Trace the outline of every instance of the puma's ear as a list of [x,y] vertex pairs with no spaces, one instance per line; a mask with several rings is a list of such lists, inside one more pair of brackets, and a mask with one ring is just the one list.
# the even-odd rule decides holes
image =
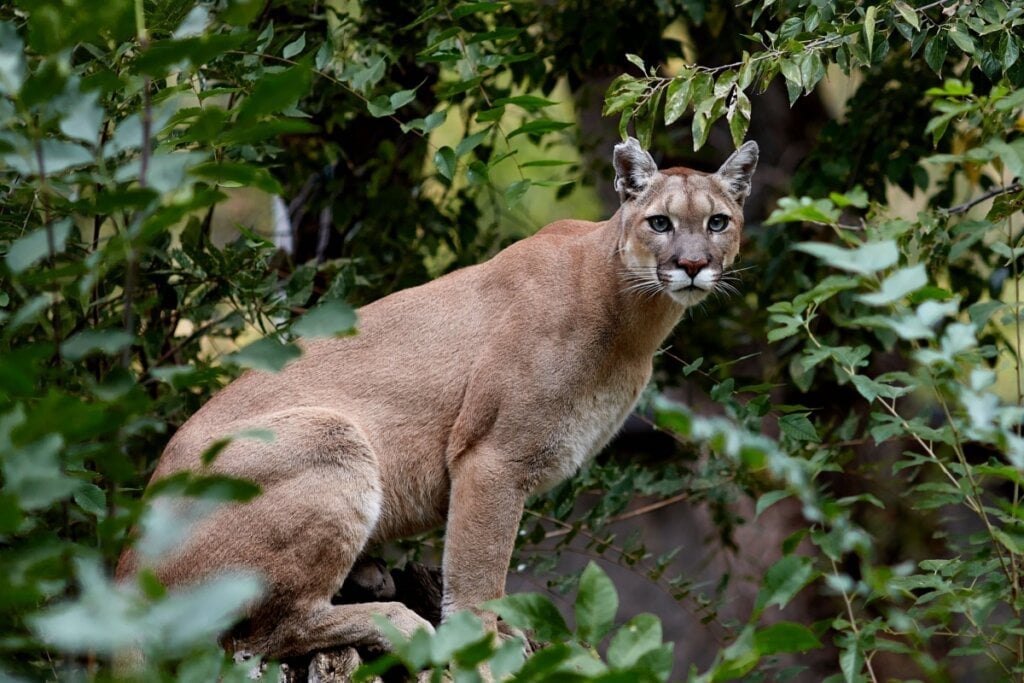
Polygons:
[[616,174],[614,186],[622,201],[632,198],[640,194],[648,187],[658,170],[655,162],[649,153],[643,149],[635,138],[630,137],[625,141],[614,146],[613,164]]
[[735,151],[724,163],[714,175],[720,179],[734,199],[741,205],[750,193],[752,175],[756,167],[759,155],[759,148],[756,142],[748,141]]

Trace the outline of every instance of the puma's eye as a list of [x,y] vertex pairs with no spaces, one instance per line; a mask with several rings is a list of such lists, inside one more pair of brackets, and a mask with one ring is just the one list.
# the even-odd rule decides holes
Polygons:
[[727,226],[729,222],[729,217],[722,214],[714,214],[708,220],[708,224],[707,226],[709,231],[716,233],[722,232]]
[[652,230],[659,233],[664,233],[670,231],[672,228],[672,224],[669,218],[663,215],[658,215],[647,218],[647,220]]

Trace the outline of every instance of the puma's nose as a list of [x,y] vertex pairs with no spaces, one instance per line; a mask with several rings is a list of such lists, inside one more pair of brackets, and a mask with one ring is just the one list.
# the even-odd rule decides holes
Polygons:
[[684,269],[691,278],[694,278],[708,263],[707,259],[695,260],[691,260],[680,258],[677,262],[680,267]]

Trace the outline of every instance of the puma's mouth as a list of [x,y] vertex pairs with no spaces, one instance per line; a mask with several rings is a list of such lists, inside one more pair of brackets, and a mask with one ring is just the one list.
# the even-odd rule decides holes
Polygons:
[[717,271],[713,271],[709,269],[704,269],[692,276],[682,269],[673,269],[663,271],[660,278],[670,292],[688,292],[695,294],[702,292],[706,294],[712,291],[719,279]]

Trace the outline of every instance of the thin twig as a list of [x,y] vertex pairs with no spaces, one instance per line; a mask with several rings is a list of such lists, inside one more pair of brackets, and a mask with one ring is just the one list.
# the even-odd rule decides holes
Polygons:
[[[669,498],[658,501],[610,518],[606,520],[605,524],[611,524],[635,518],[675,504],[684,500],[690,497],[690,491],[685,491]],[[581,529],[591,529],[589,525],[584,524],[578,529],[570,527],[557,530],[551,531],[545,533],[545,538],[553,538],[565,536]]]
[[[123,297],[124,305],[124,328],[127,334],[134,336],[135,319],[134,308],[134,301],[138,267],[137,258],[132,240],[132,227],[126,231],[127,245],[126,268]],[[151,80],[147,75],[143,83],[142,141],[139,174],[139,187],[143,189],[147,188],[147,176],[151,150],[152,117]],[[148,34],[145,24],[143,0],[135,0],[135,13],[137,33],[140,49],[144,51],[149,45]],[[128,344],[122,351],[121,364],[126,368],[130,366],[132,355],[132,345]],[[141,223],[141,215],[136,215],[135,220],[136,225]]]
[[1020,182],[1015,182],[1011,184],[1003,187],[995,188],[983,194],[964,203],[945,209],[944,212],[948,215],[958,215],[966,212],[975,206],[991,198],[1002,195],[1021,191],[1023,189]]
[[[40,199],[43,210],[44,224],[46,232],[48,251],[48,262],[50,268],[54,268],[56,264],[56,242],[50,210],[48,181],[46,172],[41,140],[37,140],[35,147],[36,158],[39,169],[40,185]],[[54,337],[54,356],[59,359],[62,331],[59,306],[54,308],[52,321]]]

